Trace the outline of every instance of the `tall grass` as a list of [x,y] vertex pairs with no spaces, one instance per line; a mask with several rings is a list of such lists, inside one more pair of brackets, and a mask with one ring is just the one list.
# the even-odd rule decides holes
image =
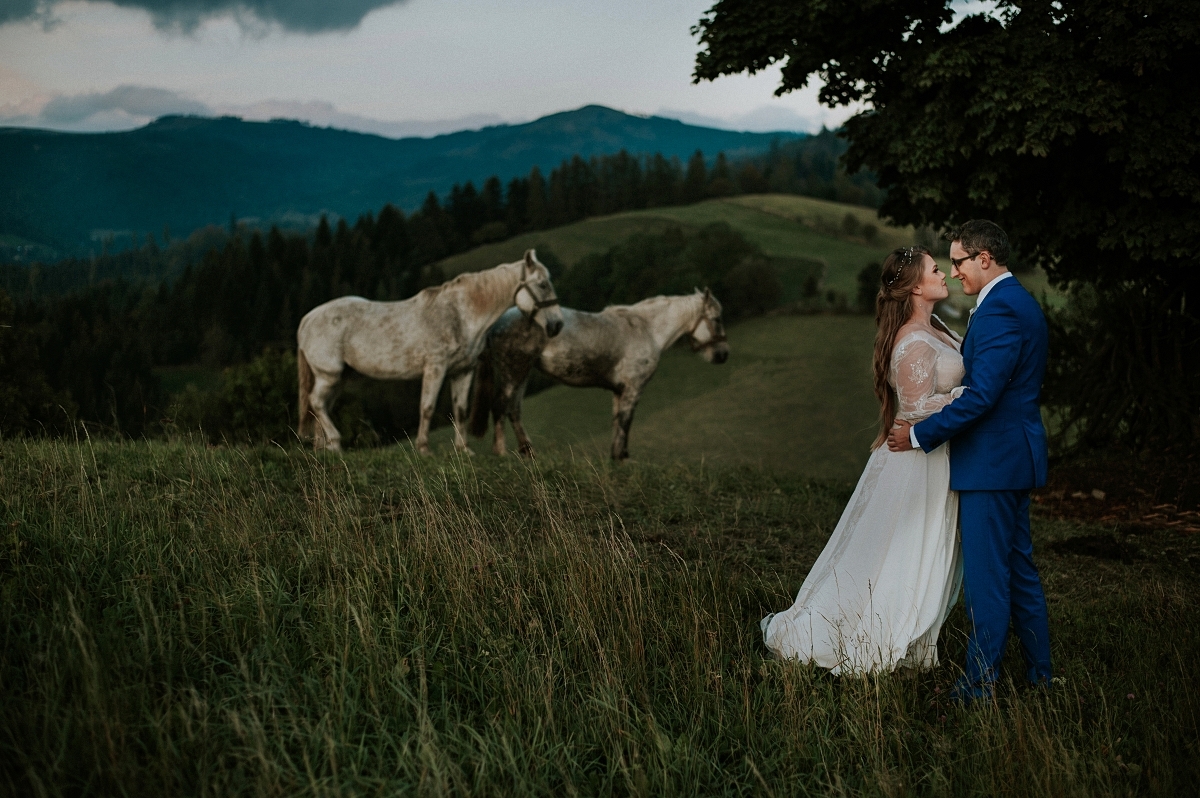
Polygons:
[[[835,522],[849,490],[759,471],[595,465],[585,461],[416,460],[404,446],[321,459],[298,450],[209,448],[195,443],[6,442],[0,443],[0,791],[32,795],[417,794],[1073,795],[1189,792],[1200,780],[1195,663],[1200,650],[1195,582],[1144,569],[1105,586],[1094,569],[1052,558],[1042,566],[1051,596],[1057,663],[1067,682],[1044,694],[1004,689],[995,703],[963,711],[941,701],[965,647],[961,612],[948,625],[941,668],[915,678],[835,679],[809,668],[766,660],[756,624],[765,611],[786,606]],[[1072,532],[1044,525],[1044,537]]]

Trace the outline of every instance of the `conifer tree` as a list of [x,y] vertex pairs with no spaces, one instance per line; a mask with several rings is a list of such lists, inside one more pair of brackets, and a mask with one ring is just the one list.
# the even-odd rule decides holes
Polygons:
[[708,182],[705,159],[701,150],[697,150],[688,160],[683,190],[684,201],[689,204],[697,202],[705,198],[707,194]]

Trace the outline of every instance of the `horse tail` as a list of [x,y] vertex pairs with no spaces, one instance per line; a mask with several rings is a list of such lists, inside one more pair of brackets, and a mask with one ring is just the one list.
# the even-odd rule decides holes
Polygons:
[[492,408],[495,389],[491,350],[485,350],[478,360],[474,376],[470,416],[468,428],[471,435],[480,438],[486,433],[488,426],[489,412]]
[[302,440],[311,437],[314,417],[311,411],[309,398],[315,382],[313,370],[309,365],[303,349],[298,347],[297,352],[298,387],[299,427],[299,436]]

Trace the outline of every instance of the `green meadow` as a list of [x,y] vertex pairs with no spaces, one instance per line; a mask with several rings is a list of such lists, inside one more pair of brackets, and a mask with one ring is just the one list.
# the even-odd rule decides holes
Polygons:
[[[731,355],[727,363],[713,366],[681,345],[666,352],[638,407],[630,436],[631,457],[662,464],[680,461],[726,466],[748,466],[853,481],[865,463],[876,431],[878,407],[871,386],[871,357],[874,333],[874,320],[864,316],[775,316],[753,319],[727,328]],[[588,457],[606,457],[610,445],[611,394],[603,389],[582,389],[558,386],[529,397],[523,405],[523,422],[537,449]],[[449,450],[454,431],[443,427],[433,433],[434,446]],[[483,440],[471,440],[472,450],[492,458],[490,432]],[[510,451],[516,451],[511,427],[507,430]]]
[[966,617],[955,609],[941,639],[942,666],[914,677],[833,678],[810,667],[768,659],[759,639],[758,619],[788,605],[850,496],[848,485],[755,466],[624,463],[547,452],[534,461],[450,455],[419,460],[406,445],[317,457],[299,447],[213,447],[191,440],[107,442],[85,440],[0,441],[0,792],[10,795],[314,795],[589,795],[1105,796],[1194,794],[1200,781],[1195,663],[1200,655],[1200,611],[1190,539],[1166,529],[1139,537],[1140,552],[1129,562],[1086,554],[1079,544],[1110,534],[1103,521],[1081,523],[1038,512],[1034,534],[1050,607],[1057,681],[1048,692],[1023,692],[1015,642],[995,702],[964,709],[945,700],[965,653]]
[[[454,453],[450,428],[435,430],[433,458],[419,458],[406,443],[317,456],[301,445],[214,446],[188,436],[156,441],[0,439],[0,794],[49,796],[379,795],[1168,796],[1196,794],[1200,778],[1200,694],[1193,683],[1200,652],[1200,532],[1195,513],[1161,483],[1130,485],[1124,467],[1056,466],[1051,486],[1035,495],[1032,533],[1050,607],[1056,680],[1047,692],[1022,689],[1018,645],[1011,641],[996,700],[964,709],[946,698],[963,662],[969,625],[961,606],[953,611],[940,640],[941,666],[911,677],[834,678],[814,668],[770,659],[760,642],[759,618],[789,605],[840,516],[867,455],[878,423],[869,372],[875,324],[868,316],[773,314],[729,326],[729,362],[713,366],[681,346],[667,351],[639,406],[631,434],[631,461],[609,461],[611,398],[604,390],[553,387],[527,399],[523,415],[538,457],[494,457],[488,439],[470,441],[474,457]],[[912,231],[878,228],[874,246],[840,235],[830,226],[851,211],[868,224],[874,213],[801,198],[762,196],[611,217],[538,234],[568,263],[641,228],[726,219],[775,257],[821,260],[828,284],[852,286],[861,264],[912,238]],[[204,377],[181,368],[167,377],[180,384]],[[1021,276],[1036,293],[1045,278]]]

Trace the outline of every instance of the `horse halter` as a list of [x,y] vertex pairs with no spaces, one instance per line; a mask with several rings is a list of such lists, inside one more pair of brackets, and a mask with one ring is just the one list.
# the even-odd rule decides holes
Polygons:
[[514,291],[513,304],[520,308],[517,298],[520,292],[524,288],[528,292],[534,304],[534,309],[528,313],[521,309],[522,314],[531,319],[540,309],[559,305],[559,301],[556,295],[544,300],[538,300],[527,281],[523,277]]
[[718,333],[713,326],[709,326],[712,336],[709,340],[702,343],[698,343],[695,338],[695,334],[701,325],[707,322],[711,324],[711,320],[706,316],[702,315],[690,332],[688,337],[692,340],[690,345],[693,352],[698,352],[704,349],[723,342],[727,342],[727,338],[726,334],[722,332]]

